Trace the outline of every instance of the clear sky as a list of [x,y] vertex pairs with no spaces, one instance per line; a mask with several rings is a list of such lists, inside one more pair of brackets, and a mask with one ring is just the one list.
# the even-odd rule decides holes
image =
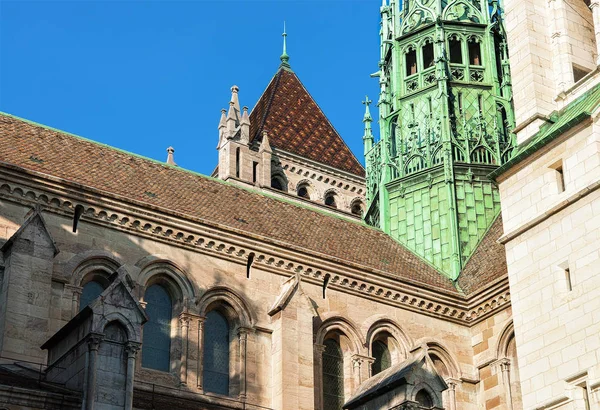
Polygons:
[[227,108],[232,84],[240,86],[240,103],[252,108],[277,70],[282,47],[283,20],[287,23],[289,63],[362,164],[363,99],[366,93],[376,102],[379,83],[368,75],[378,70],[379,46],[379,0],[328,0],[228,1],[224,0],[168,1],[0,1],[0,111],[21,117],[161,161],[166,159],[166,148],[171,145],[175,148],[175,161],[182,167],[209,175],[217,162],[217,128],[221,108]]

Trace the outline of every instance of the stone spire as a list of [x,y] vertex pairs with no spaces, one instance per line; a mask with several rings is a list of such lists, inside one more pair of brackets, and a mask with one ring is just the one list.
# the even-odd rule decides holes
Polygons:
[[240,111],[241,113],[238,94],[239,90],[239,88],[236,84],[231,87],[232,94],[231,99],[232,104],[233,102],[233,107],[235,111],[235,116],[236,126],[239,125],[240,117]]
[[166,163],[170,165],[177,165],[174,161],[174,148],[170,146],[170,147],[167,148],[167,151],[168,155]]
[[365,105],[365,113],[363,118],[363,122],[365,125],[363,139],[365,156],[369,150],[370,151],[372,147],[374,142],[374,138],[372,132],[371,124],[373,120],[370,113],[369,106],[372,102],[366,95],[365,101],[361,102]]
[[281,56],[280,55],[281,65],[283,67],[290,68],[289,59],[289,55],[287,54],[286,39],[287,35],[285,25],[285,21],[284,24],[284,31],[282,35],[283,37],[283,52]]
[[266,152],[270,153],[272,152],[268,138],[268,136],[267,131],[263,131],[262,134],[262,140],[259,147],[259,152]]
[[249,143],[250,127],[250,121],[248,113],[248,108],[249,107],[245,106],[243,108],[243,112],[240,124],[241,132],[241,134],[240,139],[242,143]]
[[237,114],[235,108],[235,103],[234,101],[230,101],[230,105],[226,120],[228,133],[228,138],[232,138],[234,137],[236,128],[238,123],[237,118]]

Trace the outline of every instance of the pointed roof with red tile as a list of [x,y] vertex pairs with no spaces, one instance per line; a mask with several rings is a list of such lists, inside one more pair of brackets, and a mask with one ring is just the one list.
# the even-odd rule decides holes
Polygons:
[[251,124],[251,140],[260,139],[263,129],[267,131],[271,146],[358,176],[364,177],[365,170],[311,96],[294,72],[284,67],[280,67],[254,108],[250,116]]

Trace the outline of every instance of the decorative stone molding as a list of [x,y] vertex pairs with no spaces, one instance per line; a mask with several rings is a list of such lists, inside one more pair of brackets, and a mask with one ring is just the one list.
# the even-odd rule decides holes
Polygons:
[[[484,295],[479,294],[469,298],[433,289],[420,283],[391,276],[387,273],[365,268],[347,261],[339,261],[313,254],[307,255],[287,244],[261,238],[242,239],[236,229],[201,225],[188,217],[171,212],[167,216],[159,210],[155,210],[146,204],[134,204],[117,200],[104,200],[100,203],[98,197],[81,189],[70,191],[68,182],[60,181],[60,185],[55,185],[48,181],[40,181],[35,188],[29,187],[37,182],[30,178],[20,181],[20,175],[11,174],[7,169],[0,172],[0,197],[27,206],[42,205],[45,211],[71,218],[76,205],[82,205],[84,209],[82,220],[89,223],[125,232],[245,265],[250,252],[255,252],[254,267],[287,277],[292,273],[299,273],[305,281],[320,285],[327,274],[331,276],[329,288],[370,299],[387,304],[465,325],[472,325],[488,317],[497,311],[510,306],[510,296],[506,277],[493,290],[487,289]],[[315,263],[304,263],[308,255]],[[365,272],[374,274],[366,277]]]

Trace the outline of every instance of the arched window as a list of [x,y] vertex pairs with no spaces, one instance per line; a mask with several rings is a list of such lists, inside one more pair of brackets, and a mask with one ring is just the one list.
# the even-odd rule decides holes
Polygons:
[[325,349],[323,352],[322,363],[323,397],[323,408],[329,410],[341,410],[344,403],[344,367],[342,350],[338,342],[333,339],[328,339],[324,341]]
[[417,56],[415,48],[411,48],[407,51],[406,56],[406,76],[409,76],[417,73],[418,72],[417,65]]
[[390,351],[388,347],[384,342],[380,340],[373,341],[372,350],[372,355],[375,360],[372,365],[372,375],[375,375],[388,368],[391,366],[391,355]]
[[426,408],[429,408],[433,406],[433,400],[430,395],[427,391],[423,389],[418,392],[415,397],[415,401],[419,404],[419,406]]
[[222,314],[215,310],[211,310],[206,316],[204,327],[203,373],[204,387],[204,391],[225,395],[229,395],[229,358],[230,338],[229,325],[227,320]]
[[423,68],[425,69],[433,66],[434,64],[434,51],[433,44],[432,42],[428,40],[423,46],[422,50],[423,64]]
[[81,293],[79,310],[81,310],[97,298],[105,289],[104,285],[97,281],[93,280],[86,283],[83,287],[82,293]]
[[143,328],[142,363],[142,367],[164,371],[169,371],[170,367],[171,324],[172,312],[172,301],[170,296],[165,288],[158,284],[148,287],[143,298],[146,303],[145,310],[149,318]]
[[460,39],[456,37],[451,37],[449,41],[450,62],[452,63],[456,63],[460,64],[463,62],[462,57],[462,48]]
[[471,65],[475,65],[479,66],[482,65],[480,45],[475,38],[471,38],[468,42],[469,58],[469,64]]
[[310,199],[310,195],[306,186],[304,185],[303,185],[299,187],[297,193],[299,197],[304,197],[302,198]]
[[272,176],[271,181],[271,188],[283,191],[284,189],[283,187],[284,185],[280,177],[276,176]]
[[335,193],[331,192],[326,194],[325,199],[324,201],[325,205],[335,208],[337,208]]
[[353,204],[351,209],[351,213],[358,216],[362,216],[363,212],[361,205],[359,202],[357,202]]

